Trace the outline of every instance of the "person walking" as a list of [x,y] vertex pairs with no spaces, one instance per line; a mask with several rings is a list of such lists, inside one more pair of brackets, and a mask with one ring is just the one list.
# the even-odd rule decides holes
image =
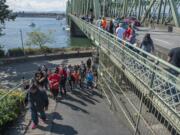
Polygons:
[[87,84],[87,89],[91,88],[92,90],[93,86],[93,81],[94,79],[93,74],[91,70],[89,70],[86,76]]
[[106,30],[107,28],[107,21],[105,17],[104,16],[101,22],[101,25],[102,29]]
[[54,99],[56,100],[59,92],[59,88],[60,76],[57,71],[56,69],[55,73],[50,74],[48,77],[50,88],[51,93]]
[[91,67],[92,62],[90,58],[87,60],[87,68],[90,69]]
[[125,39],[129,39],[131,34],[132,34],[133,31],[132,26],[133,25],[129,24],[127,30],[126,30],[124,35]]
[[129,33],[131,34],[126,38],[127,41],[133,45],[136,43],[136,34],[135,30],[131,29],[133,30]]
[[118,37],[118,41],[121,42],[122,42],[123,38],[124,40],[125,35],[125,31],[127,31],[121,26],[123,26],[122,23],[120,23],[117,28],[116,31],[116,36]]
[[69,84],[71,91],[73,90],[73,81],[72,70],[72,66],[70,64],[67,69],[67,80]]
[[46,98],[43,93],[39,90],[36,84],[36,81],[32,79],[30,83],[30,85],[28,93],[28,100],[30,104],[31,118],[32,122],[31,124],[31,128],[34,129],[37,127],[38,123],[38,112],[40,115],[40,119],[41,117],[42,121],[45,121],[46,119],[46,115],[44,109],[45,107],[47,110],[47,105],[45,104]]
[[112,34],[114,34],[114,25],[112,20],[111,18],[108,28],[108,32]]
[[[168,60],[167,61],[178,68],[180,68],[180,47],[176,47],[176,48],[171,49],[168,55]],[[170,73],[171,73],[176,76],[180,75],[179,74],[178,72],[173,69],[169,69]]]
[[84,80],[86,75],[86,66],[84,62],[82,61],[81,60],[80,71],[80,79],[81,77],[80,82],[80,86],[83,87]]
[[[174,102],[176,102],[176,103],[180,101],[180,92],[178,90],[176,85],[173,85],[177,83],[178,83],[176,79],[171,76],[169,78],[171,79],[174,84],[170,83],[168,83],[166,84],[167,88],[167,89],[166,93],[171,96]],[[180,68],[180,47],[176,47],[176,48],[171,49],[168,55],[168,57],[167,61],[171,64],[178,68]],[[170,67],[168,70],[171,74],[177,77],[178,77],[180,73],[176,70],[175,69]]]
[[66,79],[64,75],[65,74],[61,74],[60,76],[60,80],[59,84],[60,88],[60,93],[63,98],[64,94],[66,96],[67,91],[66,93]]
[[96,22],[96,26],[100,29],[101,27],[101,23],[102,21],[100,16]]
[[49,103],[47,92],[47,90],[44,85],[44,78],[45,78],[42,72],[40,71],[39,71],[35,73],[35,79],[34,79],[36,83],[36,85],[40,91],[41,91],[45,98],[45,101],[44,99],[46,106],[47,104],[47,108]]
[[[151,38],[150,34],[148,32],[144,37],[142,42],[140,46],[141,49],[148,53],[150,53],[154,52],[154,44],[152,39]],[[147,55],[145,54],[142,55],[145,57],[147,57]]]

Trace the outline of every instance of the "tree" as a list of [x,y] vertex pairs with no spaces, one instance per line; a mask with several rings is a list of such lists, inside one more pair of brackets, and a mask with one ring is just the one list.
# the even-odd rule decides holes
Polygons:
[[49,43],[52,43],[53,41],[52,36],[52,32],[49,31],[47,34],[37,30],[35,30],[27,34],[28,36],[28,38],[26,44],[28,46],[36,46],[40,48],[42,50],[47,47],[48,42]]
[[3,24],[4,26],[5,21],[14,20],[15,19],[15,15],[13,14],[11,10],[9,10],[9,6],[6,4],[6,0],[0,0],[0,36],[2,33],[3,26],[2,28]]

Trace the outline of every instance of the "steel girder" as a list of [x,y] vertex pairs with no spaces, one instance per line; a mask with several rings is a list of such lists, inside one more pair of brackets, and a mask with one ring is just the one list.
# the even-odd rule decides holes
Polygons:
[[[175,26],[180,27],[180,15],[178,14],[178,10],[180,7],[180,0],[71,0],[71,4],[68,4],[72,6],[71,9],[70,7],[72,13],[80,15],[85,15],[90,14],[90,9],[93,9],[93,13],[96,19],[103,15],[111,17],[115,16],[134,16],[141,20],[141,23],[147,22],[151,19],[155,21],[153,22],[165,24],[166,23],[172,22]],[[105,7],[104,5],[105,2]]]
[[[168,21],[173,23],[175,26],[180,27],[180,16],[178,12],[178,11],[180,8],[180,0],[119,0],[117,4],[117,1],[115,0],[113,1],[112,2],[112,8],[110,9],[116,9],[121,11],[117,11],[115,12],[119,12],[118,16],[134,16],[141,20],[141,23],[144,23],[145,21],[149,22],[150,19],[154,20],[154,22],[163,24],[167,23],[167,18],[168,20]],[[116,4],[119,7],[115,7]],[[114,12],[110,12],[113,13],[117,16]],[[168,11],[169,9],[169,13]]]

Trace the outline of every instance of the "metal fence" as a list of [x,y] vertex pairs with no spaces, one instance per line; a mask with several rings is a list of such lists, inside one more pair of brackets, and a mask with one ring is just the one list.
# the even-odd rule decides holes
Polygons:
[[180,133],[180,78],[176,75],[180,73],[180,69],[177,68],[164,61],[133,46],[125,41],[118,39],[113,35],[97,27],[74,16],[70,14],[70,17],[85,34],[89,38],[93,41],[100,51],[100,56],[99,79],[100,85],[108,99],[109,103],[114,106],[115,109],[120,108],[120,110],[124,115],[130,124],[133,130],[133,134],[143,134],[141,135],[150,134],[171,134],[175,135]]

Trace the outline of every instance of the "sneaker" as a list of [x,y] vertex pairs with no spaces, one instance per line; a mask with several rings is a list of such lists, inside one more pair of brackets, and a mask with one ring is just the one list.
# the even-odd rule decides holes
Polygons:
[[31,124],[31,129],[36,129],[37,127],[38,126],[34,123]]
[[39,118],[40,122],[43,124],[47,123],[46,122],[46,119]]

